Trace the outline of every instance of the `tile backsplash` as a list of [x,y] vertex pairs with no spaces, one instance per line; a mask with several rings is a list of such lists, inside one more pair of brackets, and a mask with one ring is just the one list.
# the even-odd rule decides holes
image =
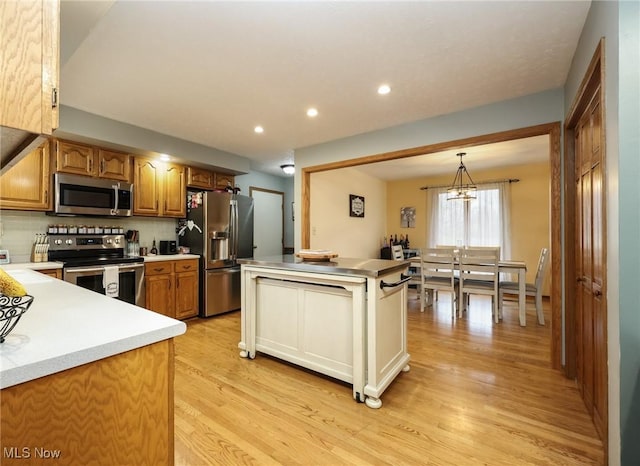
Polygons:
[[71,217],[62,217],[50,216],[40,212],[17,211],[1,210],[0,215],[0,248],[9,250],[11,263],[30,262],[31,248],[37,233],[46,233],[49,224],[82,225],[99,225],[122,226],[125,232],[129,230],[138,230],[140,234],[139,246],[151,248],[152,242],[155,237],[158,247],[160,240],[177,240],[176,228],[177,224],[177,219],[139,217],[121,218]]

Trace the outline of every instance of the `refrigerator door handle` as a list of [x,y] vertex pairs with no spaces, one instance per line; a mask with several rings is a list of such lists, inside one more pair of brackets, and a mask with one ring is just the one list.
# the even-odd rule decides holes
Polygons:
[[230,259],[234,261],[237,259],[238,239],[238,215],[237,202],[234,198],[231,201],[230,230],[231,230],[230,241]]

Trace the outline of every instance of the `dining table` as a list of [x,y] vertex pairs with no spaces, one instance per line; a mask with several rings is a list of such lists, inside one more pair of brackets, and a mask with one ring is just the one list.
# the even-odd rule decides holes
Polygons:
[[[498,268],[500,273],[512,273],[518,275],[518,302],[519,320],[520,326],[526,326],[526,271],[527,269],[525,261],[513,260],[500,260],[498,263]],[[421,268],[420,257],[416,255],[407,259],[411,261],[410,267],[418,270]]]

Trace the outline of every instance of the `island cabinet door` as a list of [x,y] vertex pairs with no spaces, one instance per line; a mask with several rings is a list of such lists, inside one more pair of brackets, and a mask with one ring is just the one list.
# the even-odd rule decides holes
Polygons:
[[353,344],[352,301],[351,292],[334,286],[324,286],[307,283],[261,278],[257,280],[256,349],[347,382],[353,382]]
[[[368,288],[367,311],[367,383],[364,391],[367,396],[378,398],[400,371],[407,370],[410,357],[407,351],[407,284],[402,282],[401,272],[397,272],[377,279],[371,279]],[[383,282],[386,286],[380,286]],[[396,283],[396,286],[388,286]]]

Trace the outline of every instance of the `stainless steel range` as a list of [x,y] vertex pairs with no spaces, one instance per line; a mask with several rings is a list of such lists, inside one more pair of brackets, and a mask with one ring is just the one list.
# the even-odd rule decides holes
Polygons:
[[49,260],[63,262],[63,280],[102,294],[143,307],[145,299],[144,278],[144,259],[140,257],[129,257],[125,253],[127,243],[124,235],[83,235],[49,235]]

